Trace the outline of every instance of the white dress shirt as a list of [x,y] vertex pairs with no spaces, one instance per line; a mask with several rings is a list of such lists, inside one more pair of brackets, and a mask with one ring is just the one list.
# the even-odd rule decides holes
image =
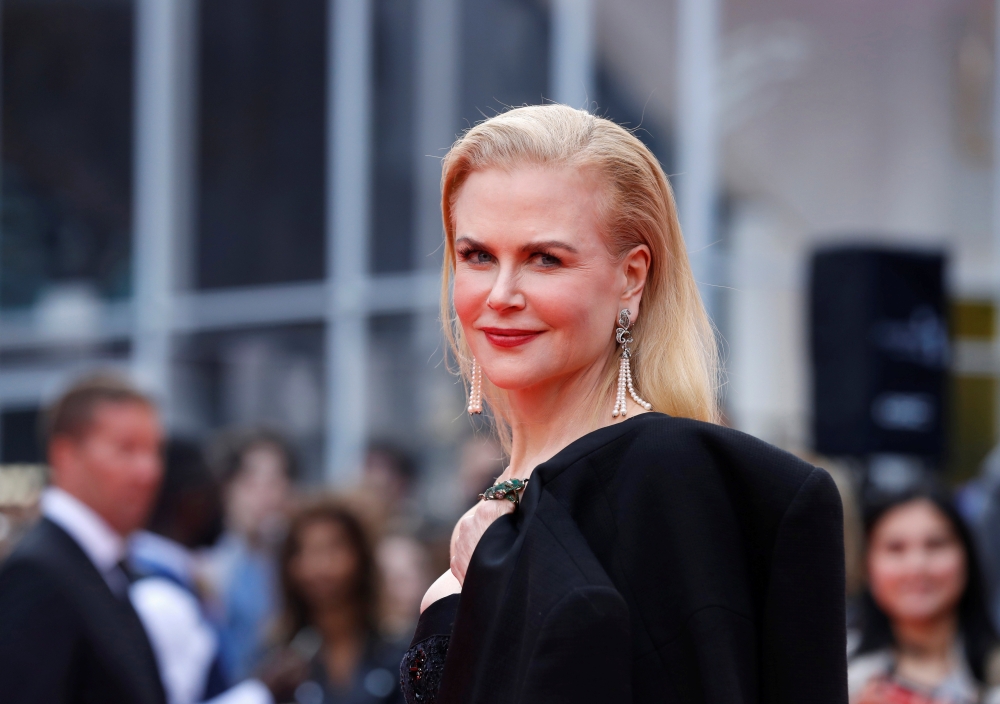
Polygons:
[[[191,593],[166,578],[151,578],[139,580],[129,588],[128,578],[119,565],[126,555],[127,542],[91,508],[68,492],[57,487],[47,487],[41,497],[41,514],[63,529],[80,547],[118,596],[130,599],[143,624],[155,653],[170,704],[191,704],[198,701],[218,645],[214,631],[204,620],[198,602]],[[190,581],[192,573],[192,560],[189,552],[178,544],[156,535],[143,532],[134,539],[151,556],[155,554],[159,564],[183,581]],[[274,704],[269,690],[258,680],[249,680],[228,690],[206,704]]]
[[59,526],[75,541],[102,575],[116,595],[124,597],[128,590],[128,579],[118,565],[126,553],[126,544],[124,539],[108,525],[106,521],[90,507],[64,490],[57,487],[47,487],[41,496],[41,511],[43,516]]
[[[131,554],[138,565],[155,565],[158,571],[168,573],[173,579],[154,575],[137,580],[131,587],[131,600],[148,634],[158,661],[169,704],[194,704],[199,702],[218,651],[218,638],[214,629],[205,619],[201,605],[193,593],[179,584],[192,585],[194,580],[194,561],[190,552],[182,545],[157,534],[141,531],[132,536],[130,543]],[[247,680],[210,700],[210,704],[273,704],[273,699],[268,689],[259,680]]]

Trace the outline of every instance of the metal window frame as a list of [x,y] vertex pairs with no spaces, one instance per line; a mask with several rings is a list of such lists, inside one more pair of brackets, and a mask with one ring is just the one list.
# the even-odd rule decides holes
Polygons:
[[[199,291],[182,286],[192,248],[183,246],[193,236],[192,213],[196,151],[197,30],[198,0],[135,0],[134,295],[131,301],[103,303],[97,312],[95,328],[78,337],[54,335],[39,328],[31,311],[0,315],[0,352],[55,348],[66,345],[132,342],[130,360],[112,365],[130,373],[163,403],[170,421],[171,340],[178,334],[312,322],[326,323],[326,481],[337,486],[351,482],[366,440],[365,380],[368,373],[368,320],[375,314],[410,312],[421,316],[419,340],[423,347],[438,345],[439,264],[432,254],[439,247],[441,232],[436,195],[440,173],[438,162],[459,129],[457,107],[461,0],[417,0],[416,80],[418,97],[414,152],[417,205],[414,217],[417,243],[413,272],[373,276],[368,269],[371,186],[372,0],[328,0],[326,195],[327,279],[319,281]],[[582,107],[591,94],[593,81],[593,0],[560,0],[553,4],[552,87],[555,100]],[[41,364],[0,370],[0,409],[43,404],[86,367],[84,363]]]

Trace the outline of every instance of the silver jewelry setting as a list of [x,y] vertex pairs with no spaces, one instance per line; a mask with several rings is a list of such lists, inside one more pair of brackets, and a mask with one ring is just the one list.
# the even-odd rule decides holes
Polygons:
[[622,348],[622,355],[620,361],[616,399],[616,403],[612,413],[612,417],[627,416],[627,406],[626,391],[638,405],[648,411],[652,409],[651,404],[640,398],[634,388],[631,366],[631,352],[629,346],[633,343],[631,315],[629,309],[622,309],[619,314],[618,323],[615,334],[616,340]]

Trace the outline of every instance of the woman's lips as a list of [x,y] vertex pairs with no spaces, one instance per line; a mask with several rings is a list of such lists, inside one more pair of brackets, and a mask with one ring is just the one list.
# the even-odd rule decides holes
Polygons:
[[484,328],[480,330],[485,334],[488,341],[495,346],[509,348],[519,346],[531,341],[540,335],[542,331],[538,331],[515,329],[491,328]]

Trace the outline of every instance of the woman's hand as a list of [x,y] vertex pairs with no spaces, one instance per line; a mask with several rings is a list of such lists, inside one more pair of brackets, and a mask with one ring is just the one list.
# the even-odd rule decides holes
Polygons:
[[516,507],[513,502],[505,500],[482,500],[466,513],[458,522],[453,532],[451,543],[451,559],[450,564],[451,570],[459,584],[463,584],[471,557],[481,537],[488,527],[500,516],[513,512]]

